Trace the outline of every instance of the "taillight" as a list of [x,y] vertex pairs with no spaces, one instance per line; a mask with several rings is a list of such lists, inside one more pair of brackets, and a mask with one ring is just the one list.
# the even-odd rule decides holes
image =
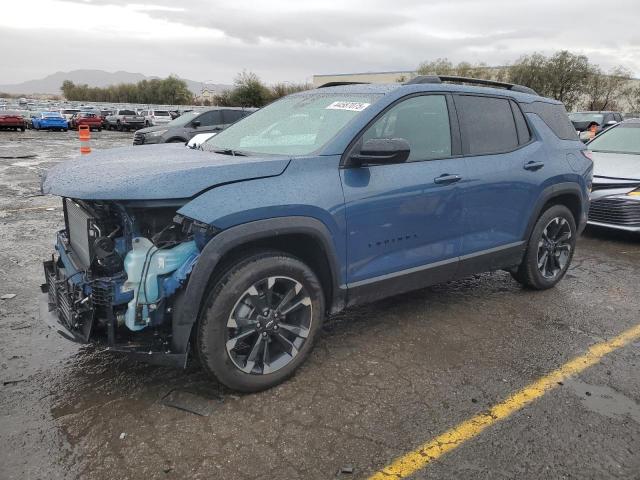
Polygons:
[[588,159],[592,161],[593,160],[592,153],[590,150],[586,149],[585,150],[581,150],[582,155]]

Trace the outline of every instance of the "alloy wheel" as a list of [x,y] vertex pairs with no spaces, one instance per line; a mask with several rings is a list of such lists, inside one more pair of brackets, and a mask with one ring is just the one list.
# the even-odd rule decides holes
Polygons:
[[226,349],[229,357],[238,369],[249,374],[263,375],[275,372],[286,366],[297,356],[309,335],[313,316],[311,297],[301,283],[291,278],[282,276],[271,276],[255,283],[242,294],[232,310],[227,322],[227,330]]
[[568,221],[562,217],[555,217],[545,226],[538,244],[537,265],[540,272],[545,279],[554,279],[564,271],[570,258],[572,246],[571,243],[572,236],[571,227]]

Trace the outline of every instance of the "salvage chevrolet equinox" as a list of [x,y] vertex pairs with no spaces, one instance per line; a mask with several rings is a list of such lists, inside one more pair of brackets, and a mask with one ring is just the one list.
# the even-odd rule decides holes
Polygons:
[[541,97],[525,86],[454,77],[421,76],[401,85],[334,84],[288,96],[239,121],[194,150],[175,145],[117,148],[56,165],[43,177],[42,192],[62,197],[65,224],[56,237],[54,255],[44,263],[41,310],[46,322],[71,341],[103,343],[110,350],[155,363],[183,366],[192,352],[207,372],[232,389],[250,392],[272,387],[290,377],[308,356],[326,315],[351,306],[484,271],[503,269],[531,290],[556,286],[569,267],[578,235],[587,219],[593,164],[560,102]]

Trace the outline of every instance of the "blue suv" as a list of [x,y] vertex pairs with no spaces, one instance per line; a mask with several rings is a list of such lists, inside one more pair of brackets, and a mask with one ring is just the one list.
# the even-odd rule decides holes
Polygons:
[[63,197],[65,225],[57,234],[54,255],[46,262],[41,309],[46,322],[71,341],[103,343],[110,350],[151,362],[184,366],[192,350],[205,370],[231,389],[254,392],[283,382],[307,358],[325,316],[350,306],[485,271],[506,269],[524,286],[540,290],[554,286],[565,275],[574,253],[576,237],[586,223],[593,164],[560,102],[544,98],[523,86],[461,78],[425,76],[394,85],[334,84],[285,97],[245,118],[193,150],[180,145],[152,145],[144,149],[129,147],[99,152],[52,167],[43,179],[42,192]]

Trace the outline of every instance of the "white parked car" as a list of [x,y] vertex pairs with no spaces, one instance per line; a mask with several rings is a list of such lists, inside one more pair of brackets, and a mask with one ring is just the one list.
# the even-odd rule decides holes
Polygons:
[[205,133],[197,134],[188,141],[186,146],[192,149],[197,149],[210,138],[216,135],[217,132],[211,132]]
[[172,116],[170,115],[169,111],[163,110],[144,110],[139,113],[145,117],[145,126],[151,126],[162,125],[166,124],[172,120]]
[[59,112],[65,119],[69,122],[73,116],[81,111],[80,109],[60,109]]

